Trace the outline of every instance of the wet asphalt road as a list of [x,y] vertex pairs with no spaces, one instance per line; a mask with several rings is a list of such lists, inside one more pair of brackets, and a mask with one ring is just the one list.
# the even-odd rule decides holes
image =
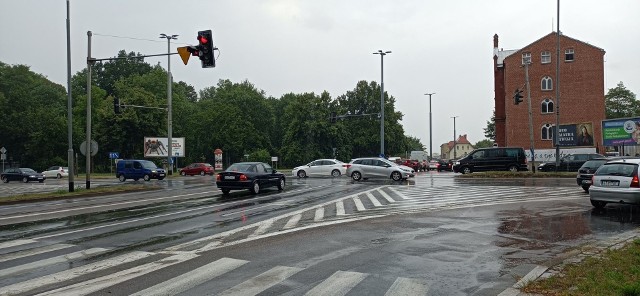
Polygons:
[[[213,177],[178,177],[171,180],[151,181],[163,189],[147,192],[4,206],[0,209],[0,282],[0,296],[10,290],[32,294],[67,286],[63,294],[129,295],[164,282],[175,282],[183,295],[230,294],[299,295],[347,292],[351,295],[417,294],[436,295],[497,295],[539,264],[548,264],[561,254],[581,244],[605,238],[638,227],[638,207],[612,205],[601,211],[593,211],[587,196],[573,179],[499,180],[453,178],[453,173],[423,173],[402,184],[379,180],[354,183],[346,178],[290,179],[284,192],[269,189],[257,196],[237,191],[224,199],[212,184]],[[92,271],[47,283],[42,277],[73,270],[84,266]],[[179,281],[181,274],[187,274],[189,285]],[[116,272],[123,272],[113,279],[108,276]],[[216,268],[224,270],[214,278]],[[140,269],[128,276],[127,270]]]

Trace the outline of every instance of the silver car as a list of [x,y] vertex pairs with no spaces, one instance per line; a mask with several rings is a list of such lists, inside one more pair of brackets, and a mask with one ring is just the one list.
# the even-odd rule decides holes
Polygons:
[[400,166],[386,159],[382,158],[373,157],[371,158],[360,158],[354,159],[350,162],[346,172],[353,180],[358,181],[370,178],[390,178],[395,181],[398,181],[409,178],[415,174],[414,170],[405,166]]
[[50,167],[46,170],[42,172],[47,178],[55,178],[59,179],[64,177],[68,177],[68,167],[57,166],[53,166],[51,167]]
[[589,193],[591,204],[597,208],[602,208],[608,203],[640,204],[640,183],[638,177],[638,168],[640,164],[640,159],[622,159],[608,162],[599,167],[593,176],[591,187],[589,189]]
[[339,160],[333,159],[319,159],[302,166],[295,167],[292,171],[292,175],[299,178],[303,178],[311,176],[327,176],[338,177],[346,173],[347,164]]

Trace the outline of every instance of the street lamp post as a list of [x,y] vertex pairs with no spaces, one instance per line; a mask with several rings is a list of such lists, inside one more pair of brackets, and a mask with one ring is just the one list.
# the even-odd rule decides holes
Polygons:
[[428,93],[424,94],[429,96],[429,140],[429,158],[430,160],[433,159],[432,154],[432,118],[431,99],[432,95],[436,93],[435,92],[433,93]]
[[167,84],[167,90],[168,112],[168,146],[167,150],[168,156],[168,164],[169,166],[168,175],[172,175],[173,171],[172,152],[172,77],[170,69],[170,60],[171,54],[170,43],[171,39],[176,40],[179,35],[172,35],[160,34],[160,38],[167,38],[168,54],[167,56],[168,60],[168,64],[167,69],[168,73]]
[[460,116],[453,116],[450,118],[453,118],[454,136],[454,141],[453,139],[454,146],[453,144],[454,155],[454,159],[458,158],[457,157],[456,150],[457,143],[455,142],[457,141],[456,136],[456,118]]
[[380,157],[385,157],[384,150],[384,99],[384,95],[383,64],[383,59],[385,55],[391,53],[391,51],[388,51],[378,50],[378,52],[374,52],[373,54],[379,54],[381,58],[381,81],[380,85],[381,89],[381,102],[380,125]]

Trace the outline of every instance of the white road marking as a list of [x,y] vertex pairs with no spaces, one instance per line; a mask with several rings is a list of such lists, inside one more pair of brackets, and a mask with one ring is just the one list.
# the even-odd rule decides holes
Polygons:
[[0,262],[3,262],[16,259],[30,256],[49,252],[67,248],[71,247],[74,245],[64,244],[55,244],[51,245],[29,249],[23,251],[8,253],[10,254],[0,255]]
[[88,257],[95,254],[102,253],[109,250],[102,248],[93,248],[91,249],[85,250],[71,253],[64,255],[54,257],[29,263],[0,270],[0,277],[16,274],[21,274],[36,269],[55,264],[60,263],[71,261],[76,259],[80,259]]
[[37,242],[36,240],[28,239],[24,240],[16,240],[0,243],[0,249],[8,248],[23,245]]
[[388,187],[388,189],[397,195],[401,198],[406,200],[407,198],[408,200],[408,197],[396,190],[392,187]]
[[343,216],[345,215],[345,211],[344,204],[342,200],[339,200],[341,201],[336,202],[336,215],[339,216]]
[[353,272],[337,271],[328,278],[305,294],[307,296],[338,296],[345,295],[354,287],[365,278],[369,275],[368,274]]
[[255,230],[253,234],[250,235],[251,237],[261,235],[263,234],[273,225],[274,221],[273,219],[268,219],[270,220],[267,220],[260,222],[259,227]]
[[424,281],[410,278],[398,277],[387,291],[384,296],[394,296],[417,295],[427,295],[428,289],[428,285]]
[[184,262],[197,257],[197,255],[193,254],[183,253],[153,262],[141,265],[125,270],[113,273],[109,275],[82,282],[43,293],[37,295],[59,295],[63,296],[70,295],[86,295],[123,282],[152,272],[169,266]]
[[316,209],[314,217],[314,222],[321,222],[324,217],[324,207],[320,207]]
[[255,277],[233,287],[221,293],[220,295],[231,296],[241,296],[256,295],[285,280],[303,269],[299,268],[282,266],[277,266]]
[[0,295],[13,295],[25,293],[34,289],[48,285],[73,279],[89,273],[106,269],[154,255],[153,253],[136,251],[109,259],[81,266],[67,270],[11,285],[0,288]]
[[131,296],[141,296],[152,295],[156,296],[165,295],[176,295],[213,279],[237,268],[249,262],[249,261],[227,258],[222,258],[220,259],[191,271],[133,294]]
[[381,207],[383,206],[370,192],[366,194],[367,196],[374,206],[375,207]]
[[395,203],[396,201],[392,198],[385,192],[382,189],[378,189],[380,190],[376,190],[390,203]]
[[302,214],[298,214],[291,217],[283,228],[283,229],[287,229],[294,228],[299,222],[302,216]]
[[365,211],[366,209],[358,196],[356,196],[351,199],[354,201],[357,211]]

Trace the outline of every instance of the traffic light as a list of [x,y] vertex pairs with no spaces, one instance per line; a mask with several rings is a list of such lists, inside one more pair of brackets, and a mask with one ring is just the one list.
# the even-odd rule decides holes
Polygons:
[[516,90],[514,94],[514,104],[517,105],[522,102],[523,102],[522,98],[523,98],[522,94],[522,90],[516,89]]
[[113,103],[114,101],[114,113],[116,114],[120,114],[121,112],[120,107],[120,103],[119,98],[115,97]]
[[198,49],[198,54],[201,61],[202,68],[208,68],[215,67],[214,50],[212,36],[212,30],[206,30],[204,31],[199,31],[197,38],[199,42]]

